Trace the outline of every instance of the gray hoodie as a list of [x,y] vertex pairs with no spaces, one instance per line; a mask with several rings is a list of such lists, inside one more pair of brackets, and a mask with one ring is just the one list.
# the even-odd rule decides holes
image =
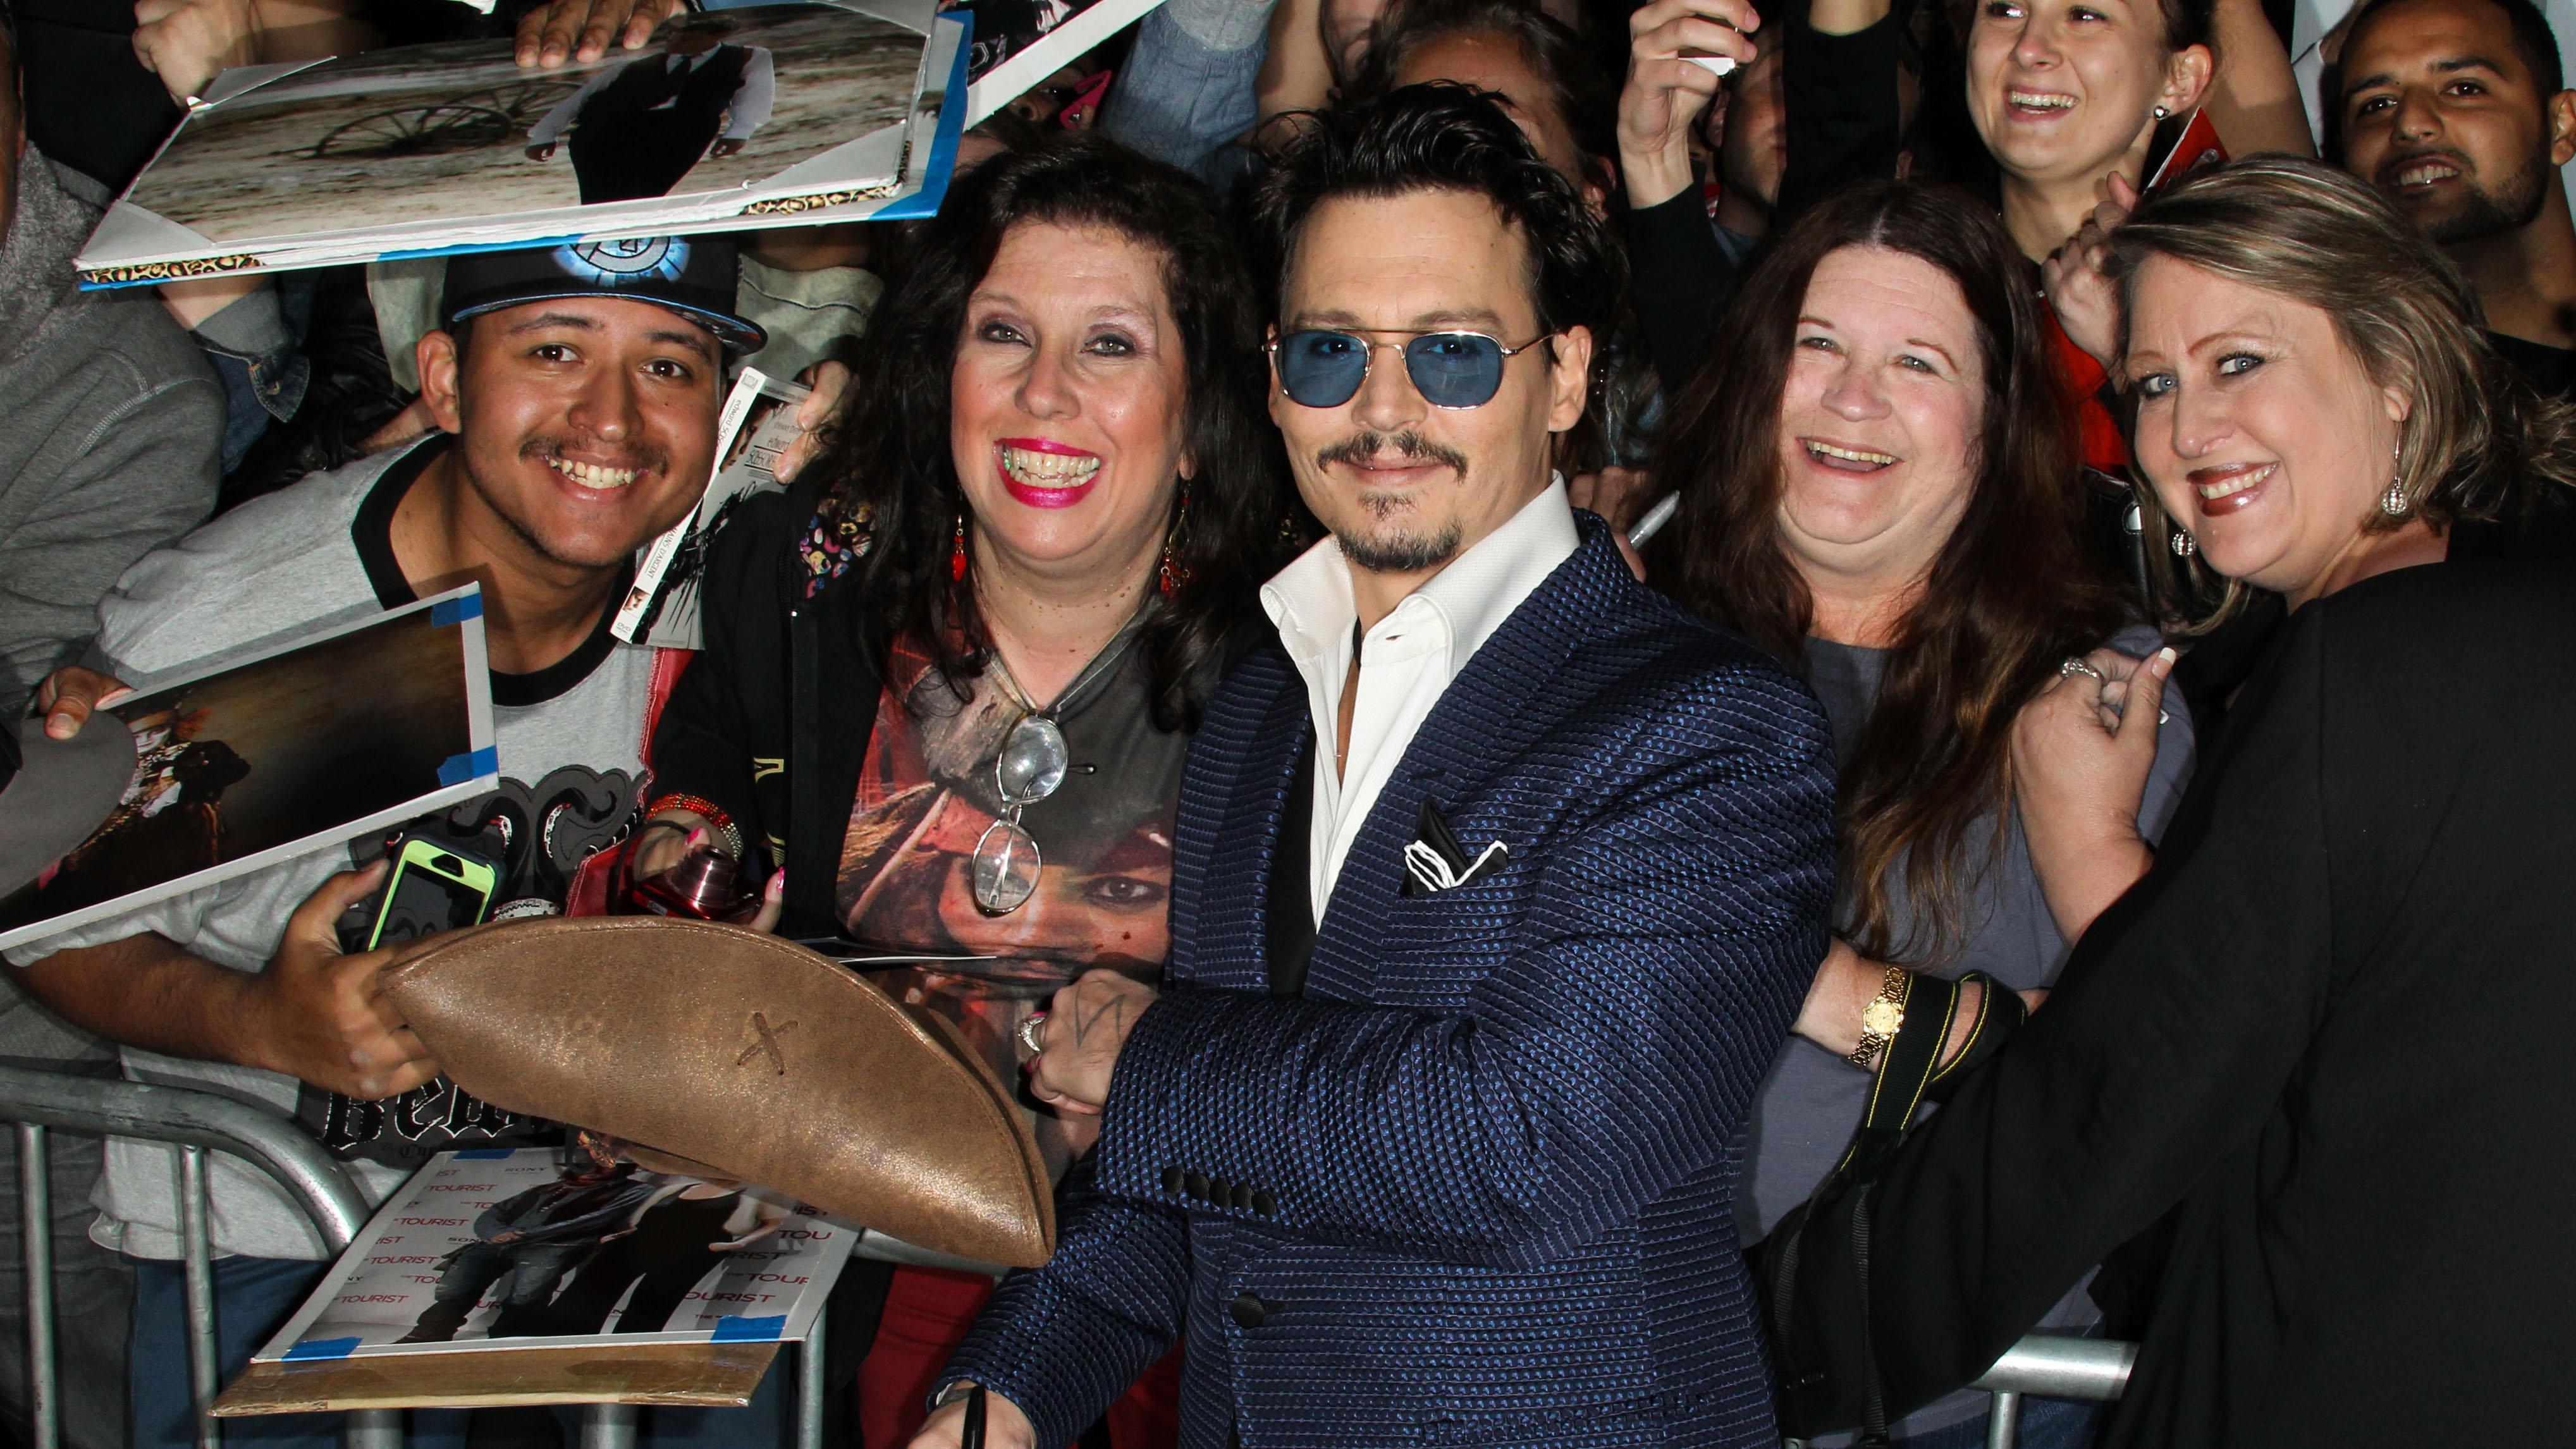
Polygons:
[[16,207],[0,252],[0,712],[12,720],[35,685],[57,665],[74,660],[97,632],[96,607],[128,565],[204,520],[215,503],[224,405],[219,385],[198,349],[147,288],[85,293],[78,290],[71,261],[97,221],[102,205],[83,196],[94,184],[53,166],[30,143],[19,156]]

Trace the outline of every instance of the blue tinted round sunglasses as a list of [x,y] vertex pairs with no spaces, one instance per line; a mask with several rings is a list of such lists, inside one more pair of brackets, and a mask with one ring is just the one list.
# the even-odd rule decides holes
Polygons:
[[1471,409],[1489,402],[1499,389],[1506,361],[1537,345],[1549,333],[1514,348],[1493,337],[1470,331],[1429,331],[1402,334],[1408,341],[1372,341],[1352,331],[1311,329],[1292,332],[1269,344],[1283,392],[1299,406],[1328,409],[1346,404],[1362,386],[1376,348],[1400,348],[1410,380],[1429,404],[1446,409]]

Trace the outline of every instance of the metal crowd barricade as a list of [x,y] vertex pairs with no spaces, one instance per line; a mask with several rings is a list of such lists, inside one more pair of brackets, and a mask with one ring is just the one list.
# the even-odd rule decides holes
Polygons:
[[[60,1449],[60,1412],[53,1303],[49,1134],[52,1129],[168,1142],[180,1147],[182,1232],[190,1378],[200,1449],[219,1449],[219,1430],[207,1411],[219,1387],[207,1197],[207,1150],[220,1148],[261,1168],[302,1207],[334,1255],[346,1247],[366,1221],[365,1205],[326,1152],[289,1122],[225,1096],[177,1088],[0,1065],[0,1119],[16,1123],[19,1157],[29,1411],[33,1449]],[[370,1449],[390,1449],[399,1442],[399,1419],[395,1416],[389,1434],[373,1414],[351,1416],[349,1439]]]
[[[292,1122],[214,1093],[0,1065],[0,1121],[15,1122],[19,1153],[31,1449],[61,1449],[52,1289],[52,1216],[48,1136],[52,1129],[168,1142],[180,1148],[182,1230],[191,1391],[198,1413],[198,1449],[220,1449],[219,1422],[206,1413],[220,1387],[207,1196],[207,1151],[224,1150],[260,1168],[303,1208],[334,1256],[347,1248],[367,1221],[366,1205],[328,1154]],[[2106,1402],[2121,1396],[2136,1357],[2135,1344],[2086,1337],[2033,1335],[2018,1342],[1972,1386],[1992,1394],[1988,1449],[2015,1449],[2023,1396]],[[823,1322],[819,1317],[798,1355],[797,1449],[820,1449],[825,1393]],[[633,1404],[585,1405],[580,1449],[634,1449],[640,1412]],[[349,1411],[344,1436],[348,1449],[402,1449],[401,1410]],[[993,1272],[999,1271],[865,1231],[855,1253],[902,1263]]]
[[[294,1123],[216,1093],[0,1065],[0,1121],[15,1123],[19,1149],[30,1449],[61,1449],[61,1436],[52,1281],[51,1192],[48,1138],[51,1129],[167,1142],[180,1147],[182,1235],[191,1392],[197,1411],[197,1449],[221,1449],[219,1422],[207,1413],[220,1386],[207,1191],[207,1151],[232,1153],[262,1170],[303,1208],[334,1257],[347,1248],[368,1220],[367,1208],[332,1157]],[[796,1449],[821,1449],[825,1392],[823,1322],[819,1316],[798,1354]],[[584,1405],[581,1449],[634,1449],[640,1412],[633,1404]],[[403,1449],[401,1409],[347,1411],[344,1432],[347,1449]]]
[[2022,1396],[2105,1402],[2121,1397],[2136,1358],[2137,1346],[2130,1342],[2075,1336],[2031,1335],[2020,1340],[1972,1386],[1991,1394],[1987,1449],[2014,1449],[2017,1440]]

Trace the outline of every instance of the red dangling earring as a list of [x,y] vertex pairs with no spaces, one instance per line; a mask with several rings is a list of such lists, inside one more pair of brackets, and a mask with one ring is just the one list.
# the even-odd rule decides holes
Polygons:
[[1173,523],[1168,533],[1158,569],[1158,586],[1161,597],[1167,601],[1171,599],[1180,581],[1180,573],[1175,560],[1175,543],[1185,522],[1189,491],[1188,480],[1182,480]]
[[957,516],[951,562],[952,583],[964,581],[968,567],[965,529],[962,513]]

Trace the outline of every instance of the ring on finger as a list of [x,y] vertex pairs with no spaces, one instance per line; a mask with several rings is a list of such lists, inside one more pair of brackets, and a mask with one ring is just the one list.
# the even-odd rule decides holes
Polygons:
[[2082,657],[2069,656],[2060,663],[2059,672],[2061,677],[2070,677],[2080,674],[2102,683],[2108,683],[2107,677]]
[[1029,1055],[1034,1056],[1043,1053],[1044,1026],[1047,1020],[1047,1013],[1043,1011],[1034,1012],[1019,1025],[1016,1032],[1018,1042]]

